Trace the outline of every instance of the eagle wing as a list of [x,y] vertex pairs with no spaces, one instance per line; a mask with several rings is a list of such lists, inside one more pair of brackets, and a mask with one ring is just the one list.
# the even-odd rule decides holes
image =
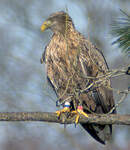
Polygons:
[[[106,61],[101,51],[93,45],[88,41],[86,40],[85,44],[82,47],[82,51],[84,55],[87,60],[87,63],[85,63],[85,59],[81,58],[84,70],[86,70],[86,75],[93,77],[99,78],[98,82],[100,80],[102,80],[100,85],[99,83],[98,86],[91,89],[85,93],[81,94],[81,98],[83,102],[83,107],[85,112],[87,113],[91,112],[103,114],[103,113],[107,113],[113,108],[115,104],[114,105],[113,93],[111,89],[111,83],[110,79],[101,78],[101,76],[103,77],[104,75],[104,78],[107,72],[108,74],[109,69]],[[101,125],[85,124],[81,124],[85,130],[89,132],[96,140],[104,144],[105,144],[105,141],[109,139],[112,133],[112,126],[110,125]],[[94,82],[96,82],[90,80],[90,84]],[[88,73],[88,68],[92,68],[89,71]],[[116,113],[116,111],[113,111],[113,113]]]

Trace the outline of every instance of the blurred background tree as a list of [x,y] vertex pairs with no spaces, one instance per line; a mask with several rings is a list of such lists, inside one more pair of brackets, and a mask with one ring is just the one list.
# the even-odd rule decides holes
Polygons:
[[114,20],[112,24],[112,35],[116,37],[117,39],[112,43],[114,44],[116,43],[120,46],[118,47],[123,49],[121,50],[130,56],[130,16],[128,14],[121,10],[121,11],[123,15],[123,17],[119,18],[116,19],[118,20]]
[[[54,0],[24,0],[20,1],[14,0],[1,0],[0,3],[0,73],[0,111],[8,112],[15,111],[56,111],[55,102],[56,97],[54,93],[47,83],[46,78],[45,69],[43,65],[40,65],[40,61],[41,55],[52,34],[49,30],[44,33],[40,33],[40,27],[44,20],[52,13],[57,11],[66,10],[66,6],[71,17],[72,17],[77,30],[81,32],[102,50],[108,62],[110,69],[120,68],[129,64],[130,62],[128,58],[121,53],[121,49],[116,45],[110,45],[116,39],[111,33],[111,23],[117,18],[122,16],[120,9],[124,10],[129,15],[129,0],[116,0],[118,1],[110,0],[86,0],[64,0],[60,1]],[[117,126],[114,129],[112,143],[106,147],[103,147],[94,140],[79,126],[75,129],[73,125],[69,125],[66,129],[61,125],[57,124],[41,123],[37,123],[33,122],[29,123],[16,123],[2,122],[0,125],[0,148],[3,150],[13,150],[17,149],[22,150],[31,150],[35,149],[39,150],[48,149],[52,149],[63,150],[68,149],[72,150],[77,149],[77,150],[106,149],[111,149],[126,150],[130,149],[130,127],[126,126],[121,127]],[[125,89],[130,85],[130,80],[127,75],[117,79],[113,79],[112,83],[114,88]],[[130,104],[128,100],[129,96],[118,109],[118,113],[130,113]],[[120,96],[115,94],[115,101],[119,100]]]

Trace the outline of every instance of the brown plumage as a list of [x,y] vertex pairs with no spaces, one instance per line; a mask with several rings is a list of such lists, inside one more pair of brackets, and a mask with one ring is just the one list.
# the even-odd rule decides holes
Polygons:
[[[108,67],[105,59],[101,51],[94,46],[91,42],[83,37],[75,28],[72,20],[67,13],[61,11],[53,14],[45,21],[41,28],[43,31],[48,28],[52,30],[54,34],[53,35],[51,40],[45,49],[42,59],[45,63],[47,68],[47,77],[49,81],[53,87],[58,97],[58,104],[64,104],[65,100],[71,102],[72,110],[75,110],[79,104],[82,104],[84,112],[89,113],[105,113],[109,112],[114,105],[113,93],[110,89],[111,84],[109,79],[105,80],[105,77],[103,82],[96,84],[92,84],[100,80],[98,80],[100,76],[104,76],[108,71]],[[81,124],[85,130],[86,130],[99,142],[104,144],[105,142],[110,136],[112,132],[112,126],[110,125]]]

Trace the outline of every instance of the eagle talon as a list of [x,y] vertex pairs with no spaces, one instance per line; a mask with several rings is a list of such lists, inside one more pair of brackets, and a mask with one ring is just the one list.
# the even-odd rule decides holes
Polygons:
[[70,111],[70,103],[68,102],[66,102],[63,109],[62,109],[58,111],[56,111],[56,113],[58,117],[59,118],[62,113],[69,113]]
[[75,128],[77,124],[78,124],[79,120],[81,114],[86,117],[88,117],[88,115],[83,111],[83,107],[82,106],[78,106],[77,110],[71,112],[74,114],[76,114],[75,124]]
[[66,112],[70,112],[70,108],[66,107],[64,107],[64,108],[58,111],[56,111],[57,116],[60,117],[61,114]]

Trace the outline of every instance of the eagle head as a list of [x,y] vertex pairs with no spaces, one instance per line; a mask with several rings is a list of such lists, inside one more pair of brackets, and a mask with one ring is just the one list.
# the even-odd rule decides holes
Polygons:
[[55,33],[61,33],[63,34],[67,31],[65,30],[69,30],[69,28],[74,27],[71,17],[65,12],[63,11],[59,11],[61,12],[57,12],[50,15],[48,19],[44,21],[41,27],[41,31],[45,31],[46,29],[50,29]]

